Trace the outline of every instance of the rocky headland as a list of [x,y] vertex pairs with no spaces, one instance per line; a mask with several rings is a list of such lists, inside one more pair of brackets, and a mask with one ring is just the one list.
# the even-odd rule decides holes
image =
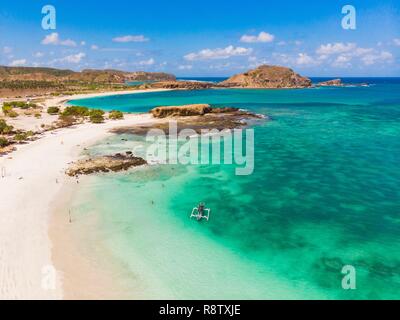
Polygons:
[[219,130],[241,128],[246,126],[253,122],[267,119],[267,117],[236,108],[227,107],[221,108],[213,108],[207,104],[191,104],[193,105],[174,106],[158,107],[151,110],[150,112],[155,119],[154,123],[132,127],[118,127],[110,131],[117,134],[125,134],[127,133],[141,135],[146,135],[152,129],[161,129],[165,134],[169,135],[169,120],[176,120],[178,131],[185,129],[191,129],[200,134],[204,130],[210,130],[215,129]]
[[316,86],[322,87],[329,86],[334,86],[338,87],[340,86],[344,86],[344,85],[341,79],[332,79],[334,80],[330,80],[318,83]]
[[64,70],[51,68],[39,67],[18,67],[0,66],[0,81],[56,81],[60,82],[79,81],[94,83],[118,83],[122,84],[128,81],[175,81],[176,77],[172,74],[157,72],[146,72],[142,71],[132,72],[128,72],[110,69],[101,70],[93,69],[86,69],[79,72],[73,71],[68,69]]
[[206,82],[190,81],[159,81],[161,82],[156,82],[143,84],[138,88],[141,89],[163,89],[184,90],[194,90],[207,89],[212,88],[217,86],[213,83]]

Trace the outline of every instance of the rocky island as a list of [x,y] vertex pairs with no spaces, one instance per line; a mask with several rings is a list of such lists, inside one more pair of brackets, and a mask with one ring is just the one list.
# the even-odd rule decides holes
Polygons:
[[139,87],[141,89],[146,89],[150,88],[154,89],[195,90],[215,88],[264,88],[268,89],[287,88],[307,88],[312,86],[311,80],[296,73],[291,69],[286,67],[278,66],[262,65],[257,68],[244,73],[235,75],[225,81],[218,83],[191,81],[163,81],[144,84]]
[[334,86],[338,87],[340,86],[344,86],[344,85],[341,79],[332,79],[334,80],[330,80],[318,83],[316,86],[323,87],[330,86]]
[[312,86],[311,80],[296,73],[290,68],[278,66],[262,65],[257,68],[244,73],[235,75],[219,84],[220,87],[237,88],[307,88]]

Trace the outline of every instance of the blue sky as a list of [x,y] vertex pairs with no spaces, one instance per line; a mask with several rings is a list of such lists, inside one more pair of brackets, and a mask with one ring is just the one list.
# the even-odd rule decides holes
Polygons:
[[[400,1],[371,0],[327,1],[255,1],[251,0],[241,1],[209,0],[195,1],[137,1],[133,0],[105,1],[74,1],[2,0],[0,7],[0,65],[45,66],[78,70],[89,68],[109,68],[133,71],[137,70],[170,72],[182,76],[225,76],[245,71],[263,63],[288,66],[307,76],[400,76]],[[357,25],[355,30],[342,29],[342,7],[348,3],[356,8]],[[41,10],[44,5],[53,5],[56,10],[56,30],[43,30],[41,24],[43,16]]]

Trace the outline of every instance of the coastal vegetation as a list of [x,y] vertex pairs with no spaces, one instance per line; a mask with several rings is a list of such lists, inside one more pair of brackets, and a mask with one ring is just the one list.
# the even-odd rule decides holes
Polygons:
[[34,103],[22,101],[11,101],[9,102],[4,102],[3,105],[4,107],[11,108],[29,109],[30,108],[37,108],[38,106]]
[[64,126],[72,125],[76,123],[79,119],[83,121],[88,118],[92,123],[100,123],[104,122],[104,117],[105,111],[98,109],[90,109],[86,107],[78,106],[67,106],[64,110],[60,115],[59,119],[60,119]]
[[2,109],[4,114],[7,115],[12,111],[13,107],[9,105],[5,104],[3,104]]
[[104,111],[99,109],[91,109],[89,112],[89,118],[92,123],[103,123],[104,121]]
[[3,148],[13,143],[17,143],[26,141],[28,140],[35,135],[33,131],[14,130],[14,126],[8,125],[4,119],[0,119],[0,147]]
[[0,148],[1,148],[5,147],[9,145],[9,142],[7,138],[0,136]]
[[[4,102],[2,108],[4,115],[10,117],[10,118],[14,118],[18,117],[19,113],[14,109],[28,110],[29,109],[37,109],[40,107],[36,104],[31,102],[19,101],[11,101],[9,102]],[[31,113],[25,111],[25,115],[31,115]]]
[[55,106],[51,106],[53,107],[50,107],[47,109],[47,113],[51,115],[55,115],[59,114],[60,110],[60,108]]
[[113,110],[109,113],[108,118],[112,120],[116,120],[123,119],[124,117],[123,113],[121,111],[115,110]]
[[59,118],[56,124],[56,127],[61,128],[69,127],[76,124],[77,122],[77,121],[76,117],[67,115],[60,114],[62,115],[59,115]]
[[0,119],[0,134],[8,134],[12,132],[13,128],[12,126],[8,125],[4,119]]
[[89,116],[89,108],[80,106],[69,106],[65,108],[61,115],[64,116],[83,117]]
[[10,118],[14,118],[18,117],[18,113],[14,111],[12,106],[11,105],[3,104],[2,110],[3,110],[4,115],[10,117]]
[[14,136],[14,140],[18,142],[22,142],[27,141],[30,137],[34,136],[34,133],[31,131],[25,131],[27,132],[22,132],[18,133]]

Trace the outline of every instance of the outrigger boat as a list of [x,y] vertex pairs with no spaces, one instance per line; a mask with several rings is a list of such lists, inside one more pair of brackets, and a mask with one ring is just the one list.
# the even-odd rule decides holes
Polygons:
[[194,218],[198,221],[202,220],[200,219],[206,219],[208,222],[209,220],[211,209],[207,208],[205,208],[205,204],[204,203],[200,203],[197,207],[194,207],[190,216],[190,218]]

